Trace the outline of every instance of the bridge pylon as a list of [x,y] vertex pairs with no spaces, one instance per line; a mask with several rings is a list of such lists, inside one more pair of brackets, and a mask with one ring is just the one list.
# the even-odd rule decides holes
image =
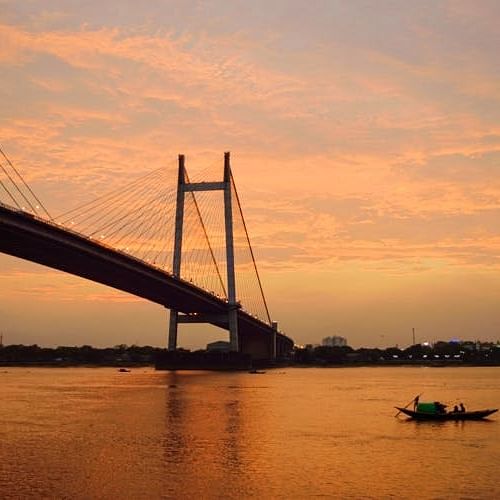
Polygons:
[[227,297],[228,303],[227,314],[214,316],[205,314],[189,315],[183,315],[178,311],[171,308],[170,313],[168,343],[168,350],[177,350],[177,336],[179,323],[214,323],[225,325],[229,331],[230,351],[239,351],[238,320],[238,309],[241,307],[236,298],[235,262],[234,249],[232,194],[232,181],[230,163],[230,152],[224,152],[224,174],[222,182],[202,182],[190,183],[186,174],[184,154],[178,156],[178,176],[176,206],[173,264],[173,275],[179,279],[181,275],[183,230],[184,222],[184,206],[186,193],[204,191],[223,191],[224,201],[225,237],[227,278]]

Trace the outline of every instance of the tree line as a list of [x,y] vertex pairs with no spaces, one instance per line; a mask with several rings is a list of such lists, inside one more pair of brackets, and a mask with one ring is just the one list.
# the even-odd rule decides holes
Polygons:
[[379,364],[383,365],[392,364],[477,364],[500,365],[500,343],[484,343],[468,341],[464,342],[450,342],[440,341],[433,344],[416,344],[403,349],[398,347],[378,348],[364,348],[354,349],[348,346],[337,347],[325,346],[310,346],[295,349],[294,360],[296,364],[315,365],[367,364]]
[[[500,365],[500,343],[460,342],[448,342],[440,341],[433,344],[416,344],[403,349],[398,347],[378,348],[364,348],[354,349],[349,346],[317,346],[295,347],[289,360],[291,364],[317,366],[344,365],[431,364],[469,364]],[[0,346],[0,364],[6,365],[13,364],[86,365],[118,366],[123,365],[151,365],[166,349],[152,346],[122,345],[104,348],[99,348],[88,345],[78,346],[61,346],[53,348],[19,344]]]
[[53,348],[39,346],[35,345],[7,345],[0,348],[0,363],[7,364],[31,363],[36,364],[69,364],[104,365],[149,364],[153,362],[156,355],[165,349],[151,346],[121,345],[104,348],[99,348],[88,345],[78,346],[61,346]]

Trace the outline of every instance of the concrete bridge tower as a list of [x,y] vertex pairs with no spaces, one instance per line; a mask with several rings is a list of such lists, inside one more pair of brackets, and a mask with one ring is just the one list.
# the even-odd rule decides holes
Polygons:
[[224,152],[224,174],[222,182],[209,182],[191,183],[187,180],[184,155],[179,155],[178,164],[178,177],[176,207],[174,248],[173,257],[173,273],[176,278],[181,278],[183,229],[184,221],[184,205],[186,193],[201,191],[223,191],[224,203],[225,237],[226,254],[228,315],[216,316],[203,314],[195,315],[182,315],[177,311],[171,308],[170,313],[168,344],[168,350],[175,350],[177,346],[178,323],[211,323],[215,322],[227,325],[230,339],[230,351],[239,351],[238,320],[238,310],[240,306],[236,299],[235,260],[234,255],[233,215],[232,200],[232,185],[230,163],[230,152]]

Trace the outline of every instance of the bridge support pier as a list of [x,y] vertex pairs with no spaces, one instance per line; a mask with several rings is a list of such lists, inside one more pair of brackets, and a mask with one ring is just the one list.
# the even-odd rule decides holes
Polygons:
[[168,341],[168,350],[172,351],[177,349],[177,344],[178,320],[178,311],[170,310],[169,324]]

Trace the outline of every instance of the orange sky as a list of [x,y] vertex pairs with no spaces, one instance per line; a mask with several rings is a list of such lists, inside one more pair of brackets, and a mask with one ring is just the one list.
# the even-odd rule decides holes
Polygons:
[[[58,214],[155,168],[175,162],[178,153],[185,153],[194,170],[221,160],[223,151],[231,150],[233,169],[271,312],[284,331],[300,343],[319,342],[324,335],[343,334],[352,346],[408,345],[415,326],[418,340],[458,338],[493,340],[500,338],[500,66],[498,55],[500,7],[495,0],[403,1],[231,1],[70,2],[47,0],[43,2],[4,1],[0,5],[0,142],[52,213]],[[6,256],[0,256],[0,328],[7,343],[70,344],[165,343],[167,324],[163,308],[99,285]],[[226,335],[222,332],[181,326],[180,343],[191,348]]]

